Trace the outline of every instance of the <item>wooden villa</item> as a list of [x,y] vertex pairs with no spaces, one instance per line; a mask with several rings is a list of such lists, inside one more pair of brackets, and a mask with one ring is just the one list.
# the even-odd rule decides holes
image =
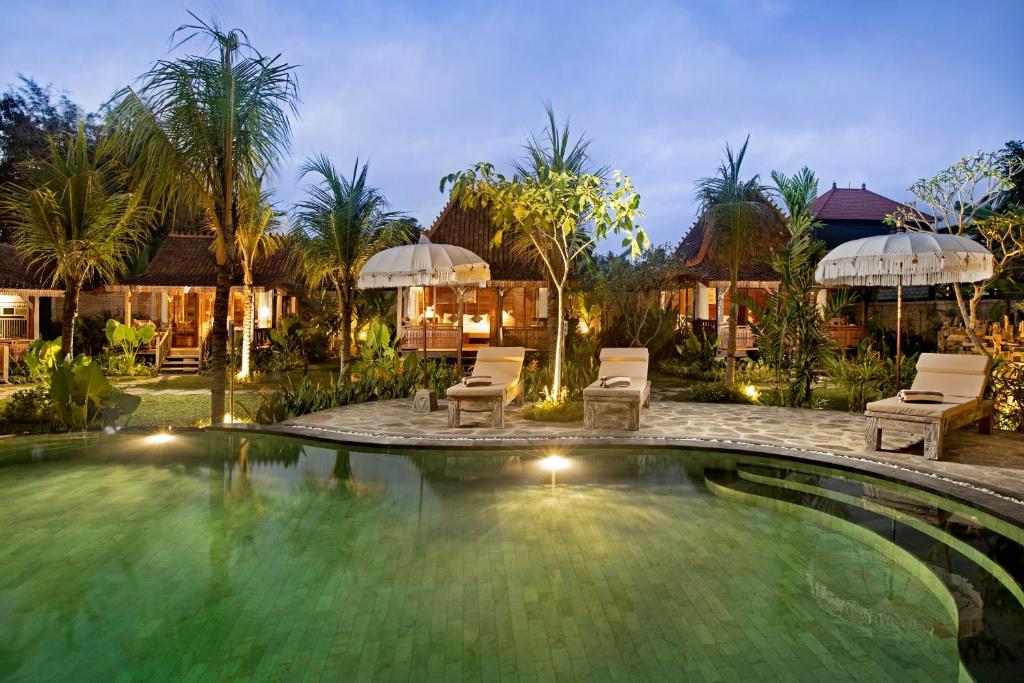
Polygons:
[[32,341],[40,337],[41,329],[53,315],[55,297],[62,297],[63,290],[53,289],[49,282],[19,256],[12,244],[0,243],[0,381],[6,381],[9,364],[14,360],[20,359]]
[[[127,320],[134,319],[139,323],[153,322],[158,330],[157,340],[149,352],[158,367],[164,370],[197,371],[207,350],[207,341],[212,324],[217,271],[210,249],[213,237],[203,234],[170,234],[162,241],[145,272],[120,284],[103,286],[102,291],[108,298],[108,309]],[[285,250],[281,250],[257,266],[254,276],[255,296],[254,305],[258,344],[262,332],[275,326],[281,317],[297,314],[297,297],[302,293],[292,279]],[[244,318],[244,293],[240,271],[234,279],[228,317],[239,328]]]
[[[672,305],[680,315],[691,321],[694,330],[701,334],[717,336],[721,350],[725,351],[730,311],[729,288],[730,281],[727,263],[718,252],[713,225],[706,212],[700,216],[678,245],[673,257],[680,263],[679,289],[671,294]],[[746,302],[764,303],[770,291],[778,288],[779,278],[768,262],[769,256],[766,252],[761,258],[752,258],[741,264],[738,281],[739,306],[736,349],[743,353],[757,348],[750,324],[756,322],[754,309],[748,306]],[[786,238],[785,219],[775,206],[763,198],[764,204],[772,209],[752,226],[752,239],[765,244],[781,244]]]
[[[432,242],[457,245],[472,251],[487,261],[490,266],[492,279],[485,286],[466,288],[463,292],[463,319],[462,344],[464,352],[471,356],[480,348],[490,346],[523,346],[529,349],[546,349],[549,296],[543,267],[513,254],[507,243],[495,248],[492,243],[496,231],[485,209],[467,209],[455,202],[449,202],[430,228],[428,235]],[[423,349],[423,319],[426,315],[428,354],[437,357],[455,357],[458,347],[459,293],[455,287],[412,287],[399,289],[396,303],[398,331],[404,351]]]

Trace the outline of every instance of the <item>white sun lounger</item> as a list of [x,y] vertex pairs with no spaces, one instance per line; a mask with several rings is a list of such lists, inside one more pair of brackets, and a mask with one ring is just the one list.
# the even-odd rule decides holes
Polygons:
[[992,400],[983,400],[991,361],[987,356],[924,353],[920,356],[912,390],[940,392],[943,397],[942,403],[926,403],[904,402],[897,396],[870,403],[866,406],[865,448],[870,452],[881,448],[882,429],[887,429],[922,436],[924,440],[924,456],[931,460],[939,460],[942,455],[944,434],[948,431],[976,422],[980,433],[990,433],[993,405]]
[[[649,407],[650,401],[651,382],[647,379],[649,360],[649,353],[647,348],[606,348],[601,350],[600,361],[599,379],[583,390],[585,427],[592,428],[596,427],[596,411],[599,404],[613,403],[626,405],[628,410],[628,430],[635,431],[640,429],[640,407]],[[600,378],[623,377],[630,379],[628,386],[603,386]]]
[[525,347],[484,347],[479,350],[470,377],[490,377],[491,383],[479,386],[466,386],[461,383],[450,387],[447,391],[449,427],[455,428],[460,426],[460,411],[465,410],[478,413],[473,406],[484,405],[484,410],[492,413],[492,427],[503,428],[504,406],[515,400],[519,406],[523,403],[523,384],[521,372],[525,356]]

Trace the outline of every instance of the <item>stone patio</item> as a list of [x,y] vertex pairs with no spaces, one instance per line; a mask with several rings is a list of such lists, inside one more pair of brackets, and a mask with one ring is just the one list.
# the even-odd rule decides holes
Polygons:
[[519,408],[506,408],[506,428],[500,431],[489,427],[489,413],[466,414],[463,428],[448,429],[445,401],[435,413],[412,413],[410,400],[392,400],[345,406],[307,415],[279,424],[249,428],[333,441],[388,447],[491,448],[556,447],[567,449],[589,446],[667,446],[683,448],[701,448],[766,454],[853,469],[930,488],[982,506],[999,515],[1024,522],[1024,435],[998,432],[988,437],[964,429],[948,435],[943,461],[925,461],[920,444],[887,432],[882,451],[868,453],[863,448],[864,418],[860,415],[840,412],[743,405],[685,403],[655,400],[649,410],[642,411],[640,431],[625,431],[625,411],[603,414],[607,428],[588,431],[582,423],[542,423],[524,419]]

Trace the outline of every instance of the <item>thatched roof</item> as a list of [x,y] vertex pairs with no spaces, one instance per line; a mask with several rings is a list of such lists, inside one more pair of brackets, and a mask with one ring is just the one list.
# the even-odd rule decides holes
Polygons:
[[12,292],[24,295],[57,296],[63,294],[63,290],[53,289],[51,284],[41,273],[26,262],[17,252],[13,245],[5,243],[0,243],[0,292]]
[[499,248],[491,245],[497,229],[492,222],[486,209],[478,208],[466,209],[457,201],[450,201],[430,228],[428,235],[431,241],[440,244],[453,244],[470,250],[488,262],[491,272],[491,284],[511,286],[546,282],[547,278],[542,265],[514,254],[506,241]]
[[[213,238],[210,234],[169,234],[160,244],[145,272],[119,285],[112,286],[107,289],[121,289],[128,287],[139,290],[183,287],[200,288],[215,288],[217,278],[217,268],[211,250]],[[276,251],[270,258],[257,263],[254,275],[254,285],[258,288],[268,289],[279,288],[295,292],[301,291],[301,287],[295,283],[289,263],[287,246]],[[242,275],[239,268],[233,280],[236,286],[242,285]]]
[[[716,245],[713,223],[709,219],[708,213],[704,211],[680,242],[673,257],[682,264],[683,271],[681,275],[701,282],[709,286],[723,286],[729,282],[728,264],[715,253]],[[788,237],[784,215],[766,198],[762,197],[761,202],[770,209],[765,217],[757,221],[751,228],[751,240],[757,243],[767,245],[784,243]],[[778,282],[779,277],[770,264],[770,251],[766,248],[757,256],[749,259],[740,266],[739,280],[740,286],[758,286],[762,284]]]

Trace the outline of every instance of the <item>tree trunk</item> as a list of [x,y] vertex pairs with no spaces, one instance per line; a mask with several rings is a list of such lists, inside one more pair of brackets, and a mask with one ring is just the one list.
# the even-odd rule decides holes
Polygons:
[[67,284],[64,296],[62,326],[61,351],[61,357],[69,361],[73,356],[74,332],[75,322],[78,314],[81,284],[78,280]]
[[738,303],[738,290],[736,277],[731,277],[730,281],[729,292],[730,300],[729,313],[730,317],[728,326],[726,378],[726,384],[732,387],[735,383],[735,367],[738,325],[737,321],[739,308]]
[[336,291],[338,298],[338,309],[340,333],[339,368],[339,381],[343,379],[346,368],[351,358],[352,334],[351,326],[352,314],[352,306],[351,297],[344,295],[340,285],[336,285]]
[[239,378],[246,379],[250,376],[250,362],[251,350],[254,334],[254,307],[253,303],[254,291],[252,284],[247,284],[244,288],[244,314],[241,347],[241,355],[240,370],[238,374]]
[[210,333],[211,383],[211,422],[218,425],[224,421],[225,411],[226,352],[227,336],[227,325],[231,283],[231,264],[218,265],[212,325]]
[[554,349],[553,364],[553,373],[552,394],[555,400],[559,400],[561,396],[562,374],[562,363],[564,352],[565,333],[564,328],[564,284],[556,285],[557,307],[557,317],[556,340]]
[[968,311],[963,295],[962,289],[960,283],[953,283],[953,287],[961,317],[965,325],[967,334],[973,345],[976,353],[988,355],[976,333],[973,317]]

